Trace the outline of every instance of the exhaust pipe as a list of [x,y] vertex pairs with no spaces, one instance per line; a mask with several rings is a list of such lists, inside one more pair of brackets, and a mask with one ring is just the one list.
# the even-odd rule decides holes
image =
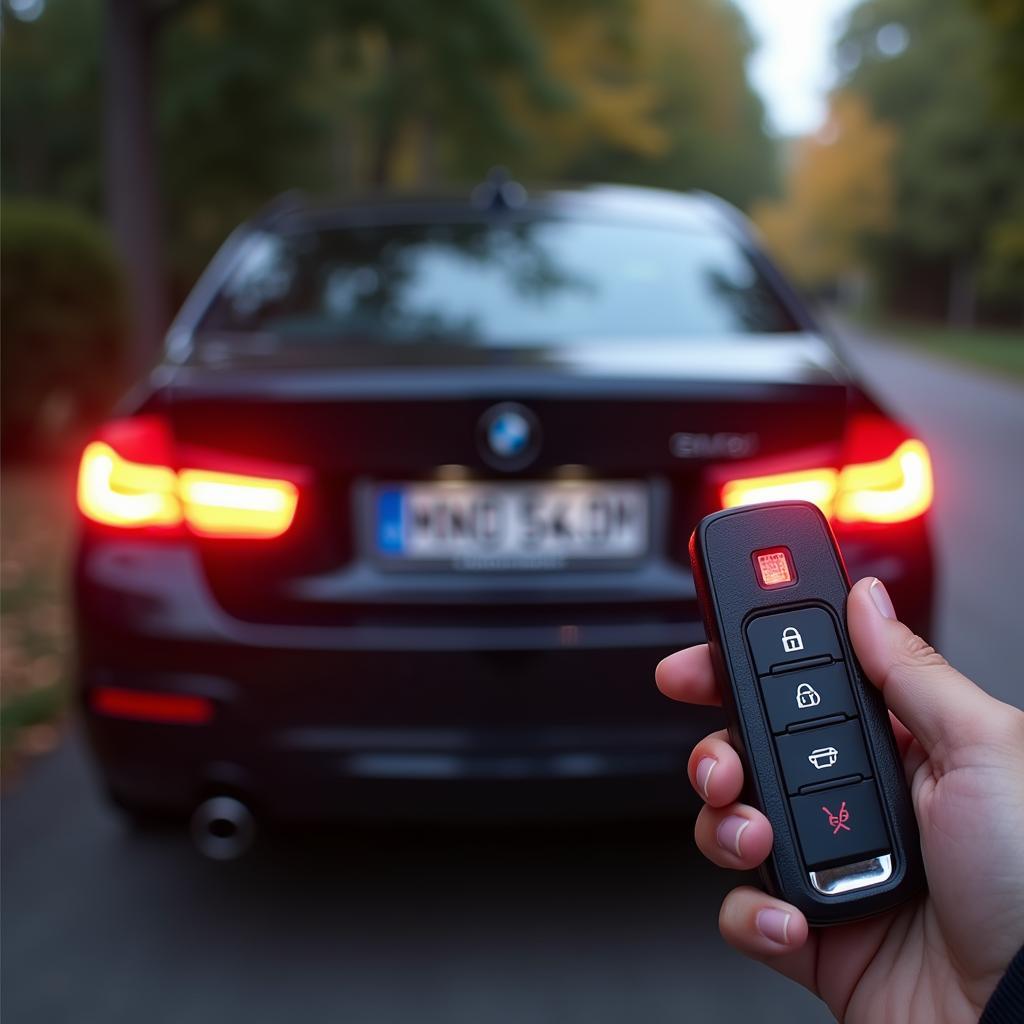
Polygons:
[[191,837],[197,850],[206,857],[215,860],[229,861],[241,857],[251,846],[255,837],[255,820],[249,808],[238,799],[222,795],[212,797],[199,804],[192,816],[190,826]]

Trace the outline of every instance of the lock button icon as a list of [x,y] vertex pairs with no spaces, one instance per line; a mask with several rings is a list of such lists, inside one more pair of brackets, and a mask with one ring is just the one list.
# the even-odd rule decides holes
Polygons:
[[785,652],[790,653],[800,651],[804,649],[804,644],[800,633],[795,627],[789,626],[784,629],[782,633],[782,644]]
[[796,692],[796,703],[799,708],[804,709],[817,706],[821,703],[821,695],[810,684],[805,682],[798,685]]

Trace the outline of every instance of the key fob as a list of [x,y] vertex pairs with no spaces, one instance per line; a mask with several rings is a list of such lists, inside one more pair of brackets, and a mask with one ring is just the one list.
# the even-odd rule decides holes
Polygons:
[[865,679],[852,651],[845,620],[850,581],[829,523],[815,505],[794,501],[727,509],[703,518],[690,540],[690,555],[716,677],[722,690],[730,738],[745,766],[744,800],[764,812],[774,829],[774,845],[760,872],[767,891],[799,908],[813,926],[839,924],[888,910],[922,889],[924,879],[917,826],[900,756],[881,693]]

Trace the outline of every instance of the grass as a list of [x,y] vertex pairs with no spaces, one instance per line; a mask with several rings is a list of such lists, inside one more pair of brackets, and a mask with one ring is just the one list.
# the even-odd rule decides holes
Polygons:
[[70,626],[67,604],[68,568],[72,529],[71,474],[65,467],[14,467],[4,472],[0,487],[0,738],[0,762],[6,777],[24,754],[44,753],[55,745],[59,737],[57,724],[68,703],[69,690]]
[[1024,383],[1024,329],[960,328],[900,322],[890,322],[880,326],[887,336],[906,341],[939,356],[974,365]]

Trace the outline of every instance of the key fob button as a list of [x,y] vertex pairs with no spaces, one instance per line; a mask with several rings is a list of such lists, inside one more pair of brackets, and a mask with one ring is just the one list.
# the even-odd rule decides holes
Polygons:
[[827,783],[846,777],[857,775],[869,777],[873,774],[864,743],[860,722],[854,720],[778,736],[776,742],[788,794],[795,794],[804,786]]
[[786,673],[761,677],[759,681],[773,733],[781,733],[791,726],[839,714],[854,716],[857,712],[846,668],[842,661],[832,664],[794,670]]
[[850,786],[842,786],[792,798],[791,805],[796,829],[806,866],[811,870],[830,865],[852,862],[889,851],[891,847],[875,784],[870,780]]
[[747,627],[747,635],[758,675],[763,675],[792,663],[824,656],[841,660],[842,655],[834,621],[829,613],[820,608],[806,608],[798,610],[768,614],[752,619]]

